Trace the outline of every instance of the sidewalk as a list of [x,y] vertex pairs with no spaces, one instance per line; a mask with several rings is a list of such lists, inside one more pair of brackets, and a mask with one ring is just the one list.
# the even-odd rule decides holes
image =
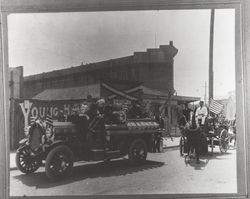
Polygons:
[[10,161],[9,165],[10,167],[10,171],[18,168],[16,166],[15,159],[16,153],[14,151],[10,151]]
[[[171,141],[171,138],[167,137],[168,138],[164,138],[163,145],[164,149],[178,147],[179,145],[179,139],[181,138],[177,137],[173,137],[173,141]],[[15,157],[16,155],[15,151],[11,151],[10,154],[10,170],[14,170],[17,169],[15,161]]]
[[173,137],[173,141],[172,142],[170,137],[166,137],[168,138],[164,138],[163,143],[163,148],[167,148],[165,149],[170,148],[179,147],[179,143],[180,137]]

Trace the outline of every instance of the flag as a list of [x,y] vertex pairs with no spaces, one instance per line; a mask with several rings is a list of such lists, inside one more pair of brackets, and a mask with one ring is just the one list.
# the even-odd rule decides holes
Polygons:
[[223,109],[223,104],[220,103],[211,98],[210,101],[210,103],[209,110],[215,114],[219,114]]
[[47,115],[45,120],[46,124],[46,127],[53,127],[53,123],[52,116],[48,114]]

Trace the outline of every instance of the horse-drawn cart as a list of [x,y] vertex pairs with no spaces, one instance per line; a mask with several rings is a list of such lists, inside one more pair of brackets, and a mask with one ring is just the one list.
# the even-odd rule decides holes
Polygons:
[[200,150],[200,154],[205,154],[209,151],[208,148],[211,148],[211,152],[213,153],[215,147],[218,146],[221,152],[222,153],[226,153],[229,148],[230,137],[228,131],[228,127],[226,123],[214,117],[209,117],[211,118],[207,118],[204,126],[200,126],[193,129],[188,127],[182,129],[182,134],[180,138],[180,145],[179,143],[180,151],[180,155],[183,156],[185,152],[186,154],[190,152],[186,151],[189,150],[187,145],[188,141],[187,135],[195,132],[195,133],[199,134]]

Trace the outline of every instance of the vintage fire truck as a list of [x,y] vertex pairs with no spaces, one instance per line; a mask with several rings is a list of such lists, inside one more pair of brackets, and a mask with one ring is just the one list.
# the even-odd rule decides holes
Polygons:
[[72,122],[53,122],[53,128],[46,128],[46,126],[40,119],[31,125],[27,133],[27,137],[23,139],[19,142],[20,146],[17,150],[16,157],[16,165],[20,171],[27,174],[35,172],[41,165],[45,164],[45,171],[48,178],[52,180],[59,180],[69,175],[72,171],[74,162],[79,161],[97,161],[114,159],[128,155],[128,163],[135,164],[143,163],[146,159],[148,152],[153,152],[155,147],[155,143],[162,140],[162,130],[159,129],[159,125],[156,121],[146,118],[142,119],[124,119],[124,115],[120,113],[120,122],[105,124],[102,132],[93,132],[88,128],[83,132],[79,132],[77,125]]

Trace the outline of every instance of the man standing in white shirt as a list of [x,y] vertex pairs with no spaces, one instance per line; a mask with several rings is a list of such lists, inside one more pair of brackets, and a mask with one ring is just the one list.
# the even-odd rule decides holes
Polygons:
[[195,115],[196,121],[196,123],[199,127],[199,120],[201,120],[201,125],[203,126],[205,122],[205,120],[208,114],[207,108],[204,106],[204,102],[202,101],[200,101],[200,107],[197,108]]

